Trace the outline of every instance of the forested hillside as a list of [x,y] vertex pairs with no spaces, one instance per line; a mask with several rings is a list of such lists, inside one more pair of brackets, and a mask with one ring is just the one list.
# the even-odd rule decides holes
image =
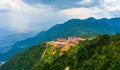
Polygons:
[[[61,48],[55,48],[54,46],[44,43],[43,43],[39,45],[32,46],[32,47],[16,55],[6,63],[0,67],[0,70],[120,70],[120,34],[118,34],[114,36],[110,36],[106,34],[107,35],[101,35],[96,38],[92,40],[90,40],[80,41],[79,44],[77,44],[73,46],[67,51],[65,52],[61,52]],[[64,54],[61,54],[62,53]]]
[[11,57],[17,53],[22,51],[31,46],[35,44],[37,44],[48,41],[56,40],[56,38],[63,37],[65,38],[69,36],[73,36],[87,38],[95,37],[100,34],[105,34],[114,35],[118,33],[120,33],[120,18],[115,18],[107,19],[105,18],[101,19],[90,18],[82,20],[80,19],[73,19],[69,20],[66,22],[62,24],[57,24],[49,29],[50,30],[44,31],[43,31],[38,34],[34,37],[25,39],[25,40],[20,41],[16,42],[13,46],[10,47],[14,47],[11,50],[3,54],[0,54],[0,61],[6,61],[10,59]]

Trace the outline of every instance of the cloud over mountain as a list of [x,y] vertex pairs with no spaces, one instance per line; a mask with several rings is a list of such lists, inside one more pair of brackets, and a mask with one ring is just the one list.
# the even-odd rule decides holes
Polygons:
[[1,21],[0,22],[1,26],[0,27],[6,27],[10,29],[8,30],[18,31],[16,32],[21,32],[33,30],[37,30],[41,31],[42,30],[47,29],[56,23],[61,23],[71,18],[77,18],[84,19],[90,17],[101,18],[105,18],[120,17],[120,4],[119,0],[1,0],[0,3],[0,17]]

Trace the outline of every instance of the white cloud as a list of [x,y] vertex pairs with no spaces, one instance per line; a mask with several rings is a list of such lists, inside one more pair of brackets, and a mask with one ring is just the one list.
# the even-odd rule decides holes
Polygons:
[[82,8],[76,8],[68,9],[61,11],[62,13],[72,18],[77,18],[84,19],[90,17],[101,18],[105,17],[109,18],[111,16],[107,13],[109,12],[103,12],[105,11],[101,9],[96,7],[89,8],[85,8],[81,7]]
[[[51,23],[51,25],[50,22],[52,22],[56,20],[57,20],[56,16],[60,16],[59,14],[54,12],[53,9],[45,5],[39,4],[35,6],[37,7],[33,7],[25,3],[21,0],[2,0],[0,3],[0,9],[6,9],[10,11],[7,13],[0,13],[0,17],[2,18],[4,16],[3,20],[4,18],[8,18],[4,21],[8,21],[4,24],[8,24],[8,26],[10,29],[10,30],[18,32],[22,32],[27,31],[34,29],[37,29],[37,27],[37,26],[41,26],[39,27],[38,28],[39,29],[42,30],[46,28],[47,30],[47,27],[49,27],[55,23]],[[48,21],[50,25],[49,26],[44,26],[47,25],[42,23],[48,23]],[[32,25],[36,25],[36,28],[31,26]]]
[[120,11],[120,1],[118,0],[104,0],[104,4],[103,5],[106,10],[111,11]]
[[11,10],[16,10],[20,9],[20,7],[18,3],[17,4],[18,1],[21,2],[20,0],[1,0],[0,5],[0,9],[7,9],[13,11]]
[[[120,1],[118,0],[99,0],[99,1],[101,5],[99,6],[95,5],[97,6],[89,7],[85,7],[73,8],[62,10],[61,12],[65,15],[72,18],[77,18],[84,19],[89,17],[102,18],[110,18],[115,17],[117,16],[112,13],[112,12],[116,13],[114,12],[118,13],[119,12],[120,14]],[[85,4],[92,3],[92,0],[84,0],[80,2],[79,3],[79,4],[83,4],[84,5]]]
[[[71,18],[78,18],[82,19],[90,17],[101,18],[105,18],[105,17],[107,18],[116,17],[115,15],[110,12],[112,12],[117,13],[115,12],[120,13],[117,11],[120,11],[120,1],[118,0],[99,0],[99,1],[101,5],[99,6],[98,7],[95,3],[96,6],[86,7],[88,6],[83,6],[81,5],[86,5],[93,4],[95,0],[85,0],[81,1],[78,3],[76,3],[83,7],[79,7],[75,8],[62,9],[57,10],[56,6],[55,9],[49,6],[45,5],[38,3],[40,4],[35,4],[35,6],[34,7],[30,5],[23,2],[23,0],[0,0],[0,10],[3,9],[5,9],[9,11],[6,13],[0,13],[0,19],[3,21],[0,21],[0,25],[1,24],[4,26],[5,26],[9,27],[9,29],[20,32],[27,31],[34,29],[38,29],[42,30],[47,29],[56,23],[60,23]],[[4,25],[1,23],[6,23]]]

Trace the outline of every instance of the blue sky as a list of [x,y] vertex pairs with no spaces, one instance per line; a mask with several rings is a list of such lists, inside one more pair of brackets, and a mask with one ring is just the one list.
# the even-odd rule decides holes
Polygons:
[[89,17],[94,17],[98,19],[101,18],[109,18],[120,17],[120,1],[118,0],[0,0],[0,29],[2,28],[6,28],[11,31],[19,32],[23,32],[30,31],[38,30],[40,31],[45,30],[56,24],[62,23],[70,19],[74,18],[85,19]]

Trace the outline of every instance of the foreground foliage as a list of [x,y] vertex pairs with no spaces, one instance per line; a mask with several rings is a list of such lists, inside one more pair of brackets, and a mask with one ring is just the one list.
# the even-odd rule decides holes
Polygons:
[[73,70],[120,70],[120,34],[118,34],[114,36],[105,35],[101,35],[96,38],[92,40],[87,40],[79,42],[80,43],[76,45],[71,47],[67,52],[64,52],[61,56],[61,48],[56,48],[51,45],[47,45],[46,43],[43,43],[39,45],[34,46],[21,53],[20,53],[15,56],[9,61],[2,66],[1,65],[0,70],[66,70],[64,69]]

